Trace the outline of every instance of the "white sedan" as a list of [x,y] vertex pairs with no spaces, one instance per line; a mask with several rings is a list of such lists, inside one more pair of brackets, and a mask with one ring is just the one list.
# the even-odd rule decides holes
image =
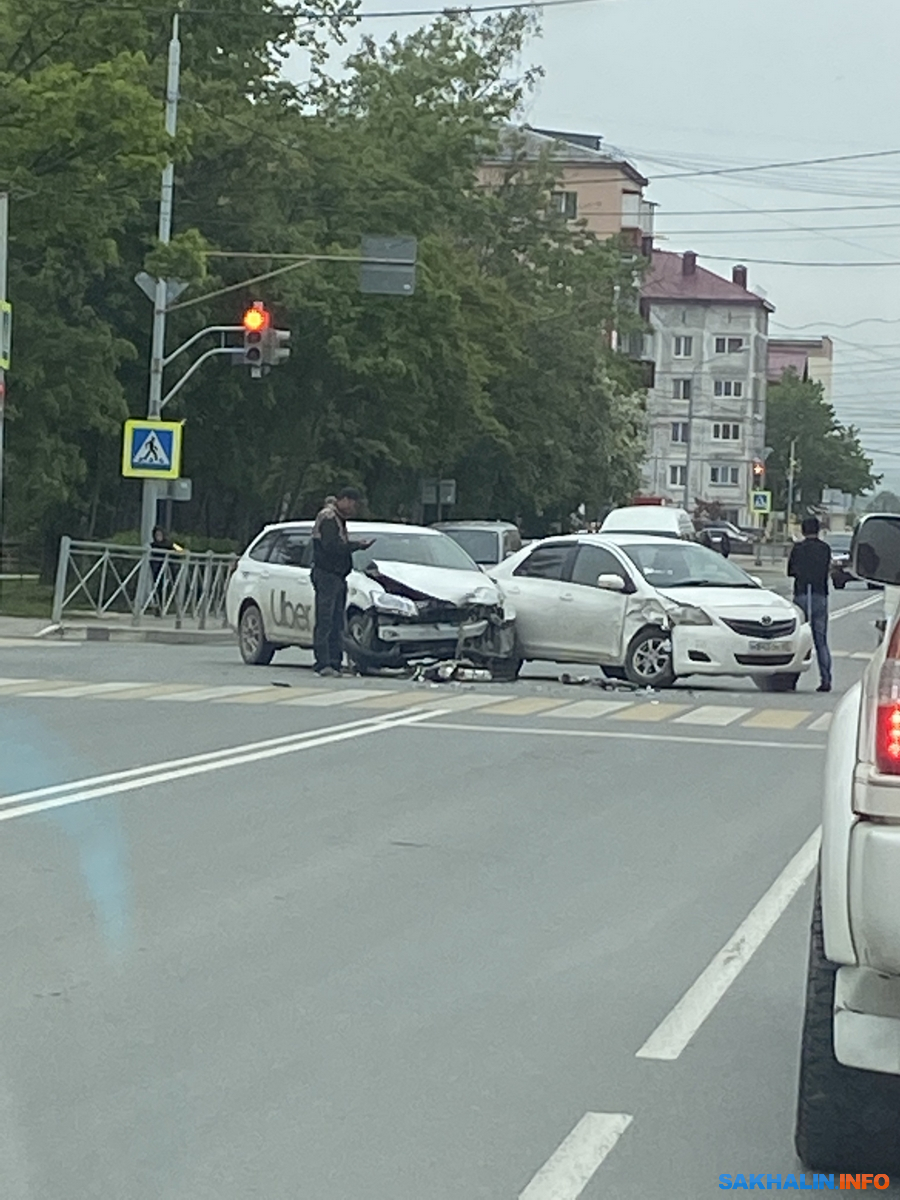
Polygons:
[[[401,667],[415,661],[463,656],[490,667],[496,677],[515,674],[519,662],[515,657],[514,610],[495,585],[454,541],[437,530],[402,524],[350,522],[351,540],[372,540],[372,546],[353,554],[353,569],[348,577],[347,649],[360,668]],[[270,525],[252,542],[237,563],[226,592],[226,621],[237,633],[242,658],[250,665],[266,665],[278,650],[289,646],[312,647],[315,618],[315,597],[312,581],[312,521]]]
[[524,659],[599,664],[609,676],[626,677],[635,684],[664,687],[687,675],[750,675],[763,690],[791,690],[812,662],[812,638],[809,626],[796,606],[769,590],[719,554],[697,544],[637,534],[575,534],[536,542],[488,572],[516,607],[518,654]]

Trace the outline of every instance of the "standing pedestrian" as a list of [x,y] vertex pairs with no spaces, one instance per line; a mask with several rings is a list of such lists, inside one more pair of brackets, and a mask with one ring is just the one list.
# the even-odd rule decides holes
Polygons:
[[817,656],[820,679],[819,692],[830,692],[832,687],[832,662],[827,640],[828,618],[828,594],[831,560],[831,549],[819,536],[820,524],[816,517],[810,516],[803,519],[801,526],[803,540],[793,547],[788,561],[787,574],[794,579],[794,602],[804,612],[811,626]]
[[352,568],[353,551],[366,549],[373,544],[372,540],[354,541],[349,540],[346,521],[356,515],[361,497],[356,489],[347,486],[336,496],[327,496],[323,507],[317,515],[313,531],[313,556],[312,581],[315,595],[314,668],[318,675],[326,677],[342,674],[343,646],[347,592],[347,578]]

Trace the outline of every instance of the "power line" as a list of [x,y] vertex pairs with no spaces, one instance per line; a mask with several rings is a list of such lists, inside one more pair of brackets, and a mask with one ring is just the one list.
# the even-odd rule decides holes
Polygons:
[[886,223],[835,225],[816,227],[804,227],[786,226],[740,229],[701,229],[655,230],[655,236],[664,237],[726,235],[757,235],[761,234],[826,233],[832,231],[858,231],[896,229],[900,228],[900,222]]
[[[528,8],[536,9],[550,8],[592,3],[605,3],[609,0],[543,0],[541,4],[521,3],[491,4],[459,7],[449,6],[443,8],[394,10],[390,11],[353,13],[350,18],[354,22],[366,20],[391,19],[430,16],[456,16],[483,13],[510,11]],[[281,20],[299,18],[306,20],[315,19],[316,14],[300,8],[268,13],[224,12],[220,9],[190,8],[178,9],[180,15],[195,15],[223,17],[236,17],[244,19],[264,18]],[[96,4],[96,8],[109,11],[156,13],[169,16],[165,9],[145,4]]]
[[[900,267],[900,260],[885,260],[872,262],[858,261],[811,261],[747,258],[740,255],[740,262],[752,265],[772,265],[811,268],[863,268],[886,267]],[[699,257],[715,261],[734,262],[736,255],[716,255],[700,253]]]
[[[847,155],[821,157],[812,159],[779,161],[762,164],[752,164],[736,166],[695,169],[655,176],[655,180],[687,178],[702,176],[715,176],[817,165],[824,165],[836,163],[900,156],[900,149],[883,151],[859,153]],[[640,151],[625,151],[632,157],[643,158],[648,161],[666,163],[665,159],[656,158],[651,155]]]

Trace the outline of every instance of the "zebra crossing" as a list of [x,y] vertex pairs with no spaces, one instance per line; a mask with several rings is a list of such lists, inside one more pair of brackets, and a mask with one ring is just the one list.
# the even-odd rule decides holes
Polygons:
[[797,706],[798,697],[785,698],[784,705],[760,708],[738,703],[697,703],[694,699],[670,693],[661,698],[644,695],[594,699],[500,693],[491,689],[460,691],[451,686],[390,688],[375,684],[368,686],[297,686],[281,683],[230,685],[128,681],[95,682],[28,678],[0,678],[0,703],[7,699],[137,702],[160,704],[200,704],[311,709],[339,707],[382,712],[411,707],[457,713],[469,712],[490,718],[530,717],[577,724],[583,722],[609,722],[614,726],[628,723],[756,730],[827,732],[832,715]]

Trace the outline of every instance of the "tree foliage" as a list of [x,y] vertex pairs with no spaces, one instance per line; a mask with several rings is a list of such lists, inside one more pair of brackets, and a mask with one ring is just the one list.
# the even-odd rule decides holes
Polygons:
[[791,443],[795,442],[795,495],[804,509],[812,509],[820,504],[823,489],[830,488],[857,496],[873,488],[880,478],[872,474],[872,461],[866,456],[854,427],[842,425],[837,419],[833,407],[825,400],[822,385],[818,382],[801,380],[793,369],[788,369],[779,382],[768,387],[766,441],[772,450],[766,464],[767,483],[774,490],[777,507],[786,507]]
[[[514,119],[534,76],[515,69],[533,25],[516,10],[476,22],[464,15],[442,18],[408,38],[364,43],[338,79],[326,74],[315,26],[340,30],[351,9],[336,0],[321,7],[307,34],[308,17],[266,0],[213,0],[182,20],[182,82],[176,157],[175,236],[167,248],[156,243],[158,179],[169,147],[161,119],[169,20],[164,5],[114,9],[86,0],[0,0],[0,77],[6,150],[0,171],[13,199],[10,293],[15,303],[14,365],[9,380],[9,528],[23,538],[53,540],[61,530],[104,537],[135,522],[138,488],[117,478],[121,420],[145,409],[150,309],[132,279],[140,269],[185,279],[197,304],[171,314],[168,345],[177,345],[205,324],[234,324],[244,304],[262,296],[293,335],[291,362],[257,383],[220,362],[201,369],[165,412],[186,419],[186,471],[195,481],[195,500],[179,522],[208,536],[247,537],[263,520],[309,512],[325,489],[347,479],[365,487],[373,511],[388,517],[412,511],[422,476],[457,477],[461,515],[520,516],[539,526],[561,518],[583,500],[596,507],[633,491],[643,450],[643,407],[633,364],[610,348],[610,331],[637,327],[638,266],[630,249],[571,227],[546,202],[554,181],[549,163],[512,162],[499,187],[480,186],[478,168],[504,124]],[[321,259],[354,254],[366,233],[412,233],[419,241],[418,289],[411,299],[361,295],[355,265]],[[303,89],[286,82],[281,67],[289,44],[302,37],[313,47],[313,78]],[[253,287],[224,290],[284,265],[275,255],[310,255],[310,262]]]
[[866,504],[865,511],[871,513],[892,513],[896,514],[900,513],[900,496],[889,490],[881,490]]

